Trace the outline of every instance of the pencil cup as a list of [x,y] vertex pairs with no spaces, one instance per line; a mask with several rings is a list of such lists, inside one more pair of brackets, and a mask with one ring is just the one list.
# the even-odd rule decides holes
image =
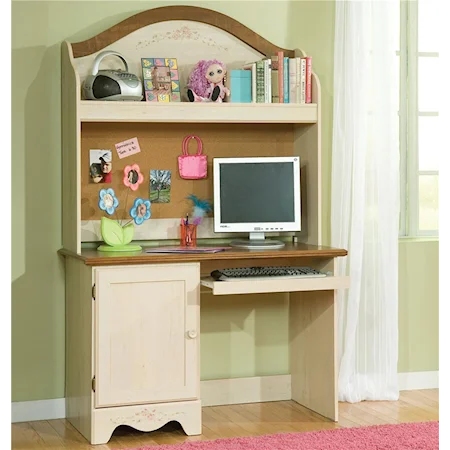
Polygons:
[[180,227],[180,232],[181,237],[180,241],[180,245],[184,247],[195,247],[196,245],[196,239],[197,225],[191,224],[185,225],[187,224],[181,224]]

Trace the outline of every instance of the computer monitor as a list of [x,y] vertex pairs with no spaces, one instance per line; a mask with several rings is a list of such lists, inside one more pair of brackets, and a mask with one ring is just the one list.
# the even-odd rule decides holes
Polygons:
[[277,240],[265,239],[265,233],[272,232],[301,231],[300,170],[300,157],[263,157],[213,158],[214,196],[214,232],[249,232],[249,239],[241,239],[233,241],[230,245],[251,249],[274,249],[284,247],[284,242]]

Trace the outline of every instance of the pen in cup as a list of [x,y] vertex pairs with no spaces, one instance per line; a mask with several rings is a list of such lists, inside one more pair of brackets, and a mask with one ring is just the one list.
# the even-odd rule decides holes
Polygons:
[[180,219],[180,245],[184,247],[196,247],[196,234],[197,224],[185,223],[189,221],[188,217],[185,219]]

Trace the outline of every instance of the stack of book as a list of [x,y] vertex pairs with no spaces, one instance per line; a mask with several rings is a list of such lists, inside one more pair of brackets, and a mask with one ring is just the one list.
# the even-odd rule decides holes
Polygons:
[[280,51],[276,55],[254,62],[243,65],[243,70],[251,70],[251,94],[252,102],[257,103],[297,103],[304,104],[311,103],[311,87],[312,59],[310,56],[289,58],[284,56],[284,52]]

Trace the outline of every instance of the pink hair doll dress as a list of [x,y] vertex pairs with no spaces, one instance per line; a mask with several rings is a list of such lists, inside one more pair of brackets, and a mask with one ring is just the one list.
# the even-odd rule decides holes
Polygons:
[[217,60],[202,60],[197,63],[189,77],[187,96],[190,102],[222,102],[225,96],[230,96],[230,90],[224,86],[223,82],[226,72],[226,68],[224,64]]

